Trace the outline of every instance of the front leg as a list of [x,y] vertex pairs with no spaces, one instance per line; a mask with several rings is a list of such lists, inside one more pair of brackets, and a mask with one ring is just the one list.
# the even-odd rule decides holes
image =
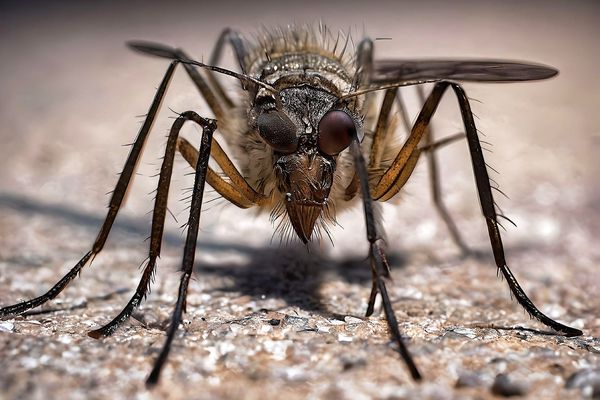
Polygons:
[[167,336],[163,347],[146,382],[147,386],[154,386],[158,381],[162,369],[167,359],[173,339],[182,319],[182,315],[185,311],[188,286],[193,270],[200,219],[203,195],[210,155],[213,134],[216,128],[216,121],[205,119],[194,112],[189,111],[180,115],[173,125],[172,132],[178,132],[186,121],[190,120],[202,126],[203,131],[198,160],[196,166],[195,180],[188,222],[188,227],[182,262],[182,275],[176,303],[167,332]]
[[[227,200],[233,204],[241,208],[249,208],[253,206],[261,206],[267,204],[270,198],[256,191],[246,180],[241,174],[216,140],[213,137],[211,149],[211,156],[217,163],[223,172],[229,179],[229,181],[225,180],[216,172],[212,168],[208,167],[206,180],[208,184]],[[177,143],[177,149],[187,162],[193,167],[197,164],[199,156],[198,150],[195,149],[193,145],[183,138],[178,138]]]
[[357,174],[359,178],[363,201],[367,231],[367,237],[370,244],[369,253],[369,257],[372,271],[373,283],[367,314],[372,313],[375,297],[378,292],[381,294],[384,312],[392,335],[393,340],[397,343],[399,351],[407,365],[413,379],[418,380],[422,379],[421,375],[416,365],[402,339],[398,326],[397,320],[388,295],[385,283],[385,278],[389,278],[389,267],[386,260],[381,238],[377,230],[377,226],[374,213],[373,201],[370,194],[369,187],[367,170],[364,158],[362,154],[357,136],[355,136],[350,146],[350,150],[353,155]]

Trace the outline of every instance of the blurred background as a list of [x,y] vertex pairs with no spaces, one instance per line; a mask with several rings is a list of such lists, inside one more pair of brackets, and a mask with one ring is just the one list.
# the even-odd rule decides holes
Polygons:
[[[30,290],[37,293],[84,253],[92,242],[105,214],[104,209],[127,155],[127,145],[134,138],[168,63],[164,60],[139,55],[125,48],[125,41],[135,39],[153,40],[180,47],[199,60],[207,60],[218,36],[225,27],[231,27],[250,37],[264,27],[323,21],[333,32],[350,30],[356,42],[365,36],[387,39],[376,41],[376,58],[497,58],[530,61],[558,67],[561,75],[548,81],[517,84],[465,84],[479,128],[494,147],[484,157],[499,173],[492,176],[511,200],[495,196],[507,215],[518,224],[504,235],[509,261],[523,281],[551,281],[558,289],[581,294],[581,307],[563,303],[556,316],[581,319],[578,327],[598,336],[600,322],[593,318],[594,302],[585,295],[600,291],[597,238],[600,233],[600,112],[600,4],[596,1],[344,1],[314,2],[96,1],[2,1],[0,5],[0,278],[2,305]],[[119,261],[137,266],[144,258],[156,178],[166,134],[175,113],[190,109],[208,117],[207,109],[184,73],[179,70],[165,101],[127,201],[99,266]],[[384,209],[392,252],[417,265],[456,256],[456,252],[429,202],[427,171],[421,164],[402,196]],[[200,260],[218,264],[217,260],[242,264],[254,250],[280,246],[267,217],[217,201],[208,203],[202,219],[201,244],[207,251]],[[439,151],[446,202],[471,247],[485,252],[490,248],[480,211],[465,143],[457,143]],[[176,166],[170,209],[163,260],[172,281],[182,249],[181,225],[187,218],[184,188],[192,186],[191,170],[179,156]],[[364,258],[367,250],[361,208],[339,216],[340,227],[332,228],[335,247],[323,242],[320,251],[333,259]],[[453,97],[448,95],[434,120],[437,137],[462,131],[459,112]],[[109,282],[121,282],[123,269],[132,272],[127,280],[133,288],[137,275],[125,266],[96,278]],[[419,110],[413,88],[404,92],[413,118]],[[32,268],[54,266],[54,270],[39,269],[42,283],[31,279]],[[235,68],[228,48],[222,65]],[[198,130],[191,127],[185,135],[197,142]],[[494,280],[500,292],[508,298],[506,286]],[[483,264],[494,274],[491,259],[484,259]],[[511,312],[523,320],[524,316],[513,307]],[[93,289],[94,281],[80,287]],[[27,278],[16,271],[30,271]],[[228,82],[233,91],[237,82]]]

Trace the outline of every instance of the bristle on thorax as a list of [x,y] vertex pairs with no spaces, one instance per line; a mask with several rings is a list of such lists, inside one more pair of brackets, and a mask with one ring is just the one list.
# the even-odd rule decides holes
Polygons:
[[318,71],[323,78],[336,83],[337,89],[344,91],[354,75],[354,46],[349,34],[341,32],[334,38],[332,32],[323,25],[319,25],[318,29],[309,25],[291,25],[270,30],[264,30],[255,36],[254,41],[246,41],[249,52],[244,61],[245,70],[252,76],[271,84],[289,75],[298,74],[298,71]]

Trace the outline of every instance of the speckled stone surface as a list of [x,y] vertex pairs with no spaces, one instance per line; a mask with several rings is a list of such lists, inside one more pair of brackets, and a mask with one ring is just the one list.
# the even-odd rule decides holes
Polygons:
[[[363,317],[371,284],[362,212],[359,208],[341,215],[331,234],[335,244],[281,245],[267,217],[217,201],[206,203],[187,311],[159,385],[151,392],[143,384],[161,347],[177,289],[187,203],[179,201],[191,185],[190,170],[180,158],[177,162],[169,219],[158,273],[151,294],[128,323],[111,337],[96,341],[85,334],[118,313],[136,286],[146,253],[154,175],[172,112],[204,108],[182,74],[176,78],[128,200],[104,251],[61,296],[29,315],[0,321],[0,399],[215,399],[306,399],[488,399],[512,396],[537,400],[600,397],[600,251],[597,246],[600,226],[598,81],[590,79],[600,66],[596,48],[598,6],[581,2],[542,8],[536,2],[523,7],[465,3],[454,7],[381,4],[346,5],[343,15],[338,5],[287,8],[271,5],[268,22],[262,7],[216,5],[211,11],[188,3],[178,8],[123,6],[0,9],[4,41],[0,42],[0,141],[0,302],[2,306],[43,293],[88,250],[102,222],[107,198],[128,150],[120,146],[132,139],[138,126],[135,116],[145,112],[166,64],[128,52],[121,43],[132,38],[154,39],[181,46],[206,59],[221,27],[230,25],[252,33],[260,23],[288,23],[291,14],[299,21],[323,19],[335,28],[362,24],[371,37],[393,38],[377,42],[377,57],[470,56],[527,59],[557,66],[562,75],[546,82],[517,85],[467,85],[479,127],[494,146],[486,158],[501,174],[494,177],[511,199],[497,198],[503,210],[519,227],[507,226],[504,238],[509,265],[533,301],[551,317],[583,330],[584,336],[573,338],[558,337],[533,320],[511,299],[505,282],[497,277],[464,145],[456,144],[440,151],[446,203],[476,257],[461,258],[430,204],[425,164],[419,167],[402,196],[384,207],[393,280],[388,287],[403,335],[425,379],[415,384],[391,344],[383,316]],[[443,102],[435,131],[441,136],[461,130],[455,105]],[[414,107],[414,92],[408,92],[407,101]]]

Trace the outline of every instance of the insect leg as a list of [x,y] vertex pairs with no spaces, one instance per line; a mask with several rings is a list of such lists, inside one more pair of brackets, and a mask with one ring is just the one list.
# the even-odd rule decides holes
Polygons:
[[[221,33],[214,48],[210,58],[210,65],[218,65],[224,48],[227,43],[231,45],[234,51],[236,59],[240,67],[242,73],[246,74],[244,62],[248,54],[248,51],[245,46],[243,41],[238,33],[230,28],[226,28]],[[234,107],[234,103],[226,93],[216,77],[211,71],[207,71],[208,77],[210,82],[217,94],[223,101],[228,108]]]
[[148,135],[172,77],[178,61],[173,61],[165,74],[151,105],[146,118],[131,149],[110,201],[106,218],[92,247],[70,271],[46,293],[36,298],[0,309],[0,317],[5,316],[20,314],[28,310],[39,306],[56,297],[80,272],[89,260],[94,258],[103,248],[126,194],[131,179],[141,154]]
[[562,324],[548,317],[539,310],[528,297],[517,281],[507,265],[497,221],[497,215],[485,162],[468,98],[461,86],[455,83],[450,83],[457,97],[466,131],[468,144],[482,211],[487,224],[491,244],[496,264],[505,278],[511,291],[521,306],[534,318],[558,332],[563,333],[567,336],[578,336],[584,334],[580,330]]
[[90,331],[88,335],[97,339],[111,335],[123,322],[127,320],[135,309],[143,300],[149,291],[151,282],[155,272],[157,258],[159,258],[160,254],[166,214],[168,197],[171,180],[175,154],[177,147],[177,141],[181,126],[175,123],[171,129],[168,138],[158,181],[153,212],[148,261],[145,267],[140,281],[134,294],[122,311],[111,321],[97,330]]
[[356,70],[351,90],[354,91],[368,85],[371,81],[373,70],[373,44],[372,40],[368,38],[364,38],[357,46],[356,57]]
[[167,332],[167,337],[163,347],[146,382],[149,387],[155,385],[158,381],[161,370],[168,356],[171,344],[182,318],[182,314],[185,310],[188,285],[192,274],[199,228],[203,195],[211,149],[212,136],[217,124],[214,120],[206,120],[191,110],[180,115],[173,125],[172,131],[179,131],[185,122],[190,120],[202,126],[203,130],[198,161],[196,167],[196,171],[187,233],[182,262],[182,274],[176,303]]
[[429,143],[419,147],[420,150],[427,152],[431,151],[435,151],[444,146],[453,143],[453,142],[466,139],[466,135],[463,133],[457,133],[431,143]]
[[[225,113],[223,109],[222,100],[218,98],[213,89],[202,76],[201,72],[194,66],[184,62],[183,66],[194,84],[212,111],[217,120],[225,118]],[[177,48],[176,55],[183,59],[190,59],[184,51]]]
[[[373,43],[368,37],[361,41],[357,47],[356,58],[356,70],[351,90],[354,91],[369,84],[371,80],[373,71]],[[384,100],[377,125],[377,130],[374,136],[374,146],[378,146],[377,138],[378,134],[384,135],[385,131],[380,130],[381,126],[387,126],[389,110],[385,112],[386,107],[391,108],[391,102]],[[345,190],[345,200],[349,201],[357,194],[359,186],[359,178],[356,171]],[[388,95],[389,92],[386,92],[386,100]],[[343,54],[346,47],[344,46]],[[367,101],[370,99],[367,96]],[[396,88],[391,90],[397,90]]]
[[[433,202],[438,214],[442,219],[446,225],[453,242],[460,250],[463,255],[469,254],[470,250],[463,239],[455,223],[447,209],[442,196],[439,171],[435,149],[430,150],[426,153],[430,182],[430,188]],[[432,146],[434,142],[434,137],[431,125],[428,128],[428,132],[425,137],[425,142],[426,146]],[[425,103],[425,95],[422,85],[418,85],[417,89],[421,103]]]
[[575,336],[583,334],[580,330],[563,325],[551,319],[538,310],[527,296],[506,264],[503,248],[496,218],[496,212],[486,168],[474,121],[468,100],[460,85],[448,82],[439,82],[435,86],[425,103],[414,125],[410,135],[391,166],[382,177],[373,191],[373,198],[386,200],[398,192],[409,177],[422,149],[417,147],[419,142],[424,135],[430,120],[445,90],[451,85],[457,95],[465,127],[482,210],[485,216],[496,263],[508,283],[510,289],[520,303],[530,315],[555,330],[564,333],[568,336]]
[[[392,89],[386,90],[379,114],[375,130],[373,136],[370,153],[368,170],[374,170],[379,167],[383,153],[383,144],[388,130],[389,122],[389,116],[398,88],[394,88]],[[355,172],[351,181],[345,189],[345,200],[350,200],[356,195],[359,185],[357,172]]]
[[401,189],[413,172],[420,155],[423,150],[418,146],[425,135],[430,121],[438,106],[442,96],[449,84],[450,83],[444,82],[437,83],[425,102],[412,128],[409,136],[393,162],[388,169],[381,177],[379,181],[372,190],[372,195],[375,200],[386,201],[392,197]]
[[363,200],[367,231],[367,237],[370,244],[369,256],[373,277],[373,289],[370,296],[374,297],[378,291],[382,298],[383,307],[393,340],[397,343],[401,355],[407,365],[413,379],[417,380],[421,380],[421,375],[416,366],[402,339],[397,322],[385,284],[384,278],[389,277],[389,271],[381,243],[381,239],[378,233],[373,208],[374,204],[370,194],[367,170],[357,137],[355,136],[349,147],[353,155],[356,168],[359,177]]
[[[211,155],[216,161],[226,175],[230,178],[231,182],[225,180],[209,167],[207,173],[206,181],[212,187],[221,195],[226,199],[241,208],[248,208],[257,205],[263,204],[268,199],[262,194],[257,192],[249,185],[236,168],[221,147],[217,141],[213,139],[211,150]],[[199,155],[198,151],[184,138],[178,138],[177,149],[191,166],[196,166]]]
[[[391,198],[400,190],[410,177],[415,167],[423,148],[419,147],[419,143],[427,132],[427,128],[432,117],[435,112],[443,94],[449,84],[445,82],[439,82],[435,87],[425,102],[409,135],[404,145],[390,167],[383,174],[374,189],[371,190],[372,197],[377,200],[385,201]],[[374,305],[378,289],[374,279],[372,289],[369,299],[367,311],[367,316],[371,315],[374,309]],[[400,102],[401,110],[405,109]]]
[[[175,150],[179,151],[192,166],[197,165],[199,153],[189,142],[179,136],[179,127],[173,126],[169,135],[157,188],[151,233],[149,257],[141,279],[133,296],[123,310],[111,321],[101,328],[88,333],[91,337],[98,338],[111,335],[129,317],[133,311],[141,302],[147,294],[156,266],[156,261],[159,256],[167,207],[167,201],[172,173]],[[232,179],[232,183],[227,182],[209,167],[208,167],[206,180],[218,193],[231,202],[241,208],[248,208],[261,203],[266,200],[265,196],[253,190],[241,175],[215,139],[212,140],[211,155],[227,175]]]
[[248,51],[239,33],[229,28],[225,28],[220,34],[210,59],[210,65],[217,65],[220,60],[223,48],[227,42],[232,46],[241,71],[245,74],[248,72],[245,69],[244,61],[248,55]]
[[369,170],[379,168],[383,154],[383,144],[385,141],[386,135],[388,131],[390,112],[398,91],[398,88],[394,88],[386,90],[376,126],[376,129],[373,138],[373,142],[371,148],[369,163]]
[[[225,111],[223,107],[230,109],[235,106],[233,102],[226,93],[212,71],[205,71],[201,72],[194,66],[184,62],[184,67],[195,85],[202,95],[213,112],[217,120],[223,119]],[[236,57],[244,74],[243,61],[247,54],[247,51],[240,37],[236,32],[227,29],[221,33],[211,57],[210,65],[216,65],[219,59],[225,43],[229,42],[233,46]],[[177,52],[180,57],[184,59],[189,58],[183,50],[178,49]],[[203,79],[202,73],[206,74],[207,80]]]

